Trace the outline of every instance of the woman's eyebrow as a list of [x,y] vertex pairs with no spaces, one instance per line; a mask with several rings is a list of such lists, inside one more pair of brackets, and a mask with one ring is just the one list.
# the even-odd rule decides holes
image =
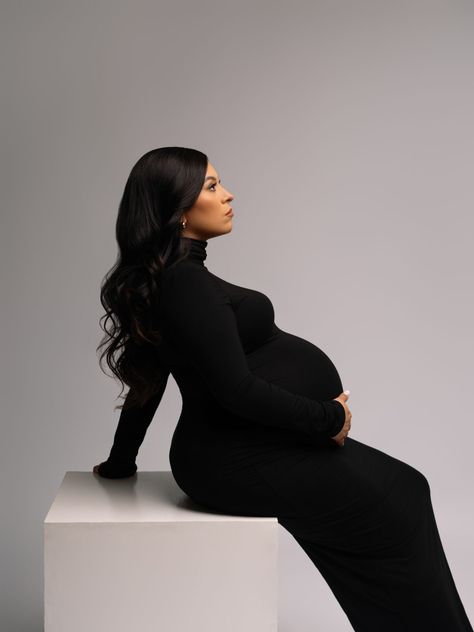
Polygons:
[[217,181],[217,180],[218,179],[213,176],[207,176],[205,179],[205,181],[209,179],[213,179]]

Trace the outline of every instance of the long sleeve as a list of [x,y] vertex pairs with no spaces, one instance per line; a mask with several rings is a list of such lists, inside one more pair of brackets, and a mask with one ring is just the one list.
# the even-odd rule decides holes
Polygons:
[[137,407],[126,409],[122,409],[120,415],[113,442],[108,459],[99,466],[99,474],[107,478],[120,478],[133,475],[138,470],[135,462],[140,447],[165,391],[170,371],[166,370],[159,389],[151,399],[141,408]]
[[250,371],[238,332],[236,320],[230,300],[209,271],[203,266],[185,262],[166,271],[163,280],[163,313],[173,342],[195,367],[218,402],[224,407],[235,414],[258,423],[299,431],[313,438],[322,436],[331,437],[337,434],[345,423],[345,407],[336,400],[318,401],[288,391],[257,376]]

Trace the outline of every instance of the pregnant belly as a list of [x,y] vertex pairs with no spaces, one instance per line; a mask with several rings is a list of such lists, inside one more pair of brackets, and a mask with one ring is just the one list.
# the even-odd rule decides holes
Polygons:
[[277,333],[263,345],[246,356],[251,372],[291,392],[309,397],[313,399],[324,400],[332,399],[340,395],[343,390],[342,381],[335,366],[331,360],[322,350],[312,343],[300,337],[278,329]]
[[[335,447],[329,438],[311,439],[289,429],[258,423],[237,416],[216,404],[211,408],[209,403],[204,403],[201,413],[194,402],[189,407],[185,405],[173,437],[170,453],[170,462],[175,477],[184,490],[200,484],[202,489],[207,489],[216,481],[220,481],[220,477],[216,477],[216,471],[222,475],[237,472],[272,461],[287,453],[289,447],[293,444],[299,447],[310,444]],[[258,348],[247,354],[247,362],[252,373],[291,392],[317,400],[328,400],[336,397],[344,390],[335,365],[324,352],[312,343],[275,327],[276,333]]]

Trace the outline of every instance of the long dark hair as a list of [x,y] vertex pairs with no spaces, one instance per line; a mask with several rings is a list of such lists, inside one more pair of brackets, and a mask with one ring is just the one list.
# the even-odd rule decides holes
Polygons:
[[161,274],[164,267],[174,265],[188,254],[190,243],[180,237],[182,212],[193,206],[202,188],[208,164],[207,155],[195,149],[180,147],[162,147],[146,152],[134,165],[127,180],[120,203],[116,223],[116,238],[118,245],[118,255],[115,263],[101,282],[100,299],[106,313],[100,319],[100,326],[105,333],[96,351],[104,347],[99,359],[101,370],[104,356],[109,368],[122,384],[121,397],[125,383],[130,387],[124,404],[115,408],[141,407],[158,391],[164,375],[159,360],[159,345],[162,338],[157,326]]

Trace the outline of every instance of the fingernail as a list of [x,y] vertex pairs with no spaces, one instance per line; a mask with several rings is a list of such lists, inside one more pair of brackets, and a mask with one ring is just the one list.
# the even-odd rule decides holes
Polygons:
[[344,393],[346,394],[350,394],[350,390],[345,390]]

